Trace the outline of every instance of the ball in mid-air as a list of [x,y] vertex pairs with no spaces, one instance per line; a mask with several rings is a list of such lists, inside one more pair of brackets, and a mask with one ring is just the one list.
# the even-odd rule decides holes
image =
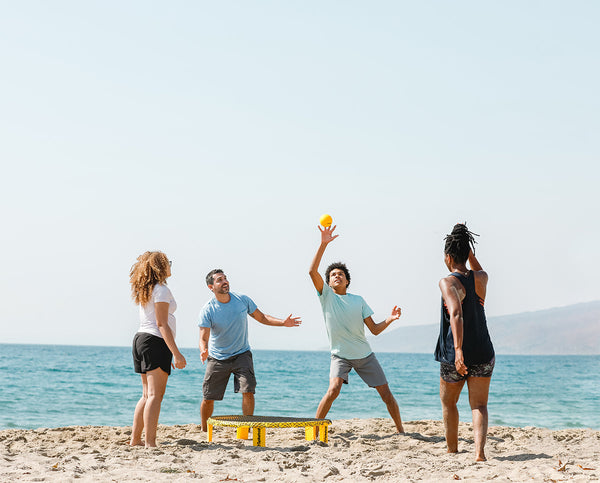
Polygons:
[[332,218],[331,215],[327,214],[325,214],[321,216],[319,221],[320,223],[323,227],[327,227],[331,226],[332,222]]

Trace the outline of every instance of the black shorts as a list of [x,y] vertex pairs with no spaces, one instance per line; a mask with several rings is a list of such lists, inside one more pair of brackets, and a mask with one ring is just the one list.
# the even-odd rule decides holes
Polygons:
[[492,375],[495,364],[495,357],[487,363],[479,364],[475,364],[467,366],[467,375],[460,375],[453,364],[449,364],[442,362],[440,365],[440,378],[446,382],[451,383],[463,381],[470,377],[491,377]]
[[134,335],[132,351],[135,372],[143,374],[160,367],[164,372],[170,375],[171,371],[172,354],[167,345],[163,339],[154,335],[147,333],[139,332]]
[[251,393],[255,393],[256,382],[253,365],[252,353],[249,351],[245,352],[224,360],[218,360],[208,356],[207,365],[203,385],[203,398],[207,400],[222,400],[231,374],[234,374],[234,392]]

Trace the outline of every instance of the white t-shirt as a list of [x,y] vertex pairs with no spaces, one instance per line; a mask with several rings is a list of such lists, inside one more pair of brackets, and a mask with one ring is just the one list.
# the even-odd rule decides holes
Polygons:
[[173,314],[177,307],[175,300],[169,288],[163,284],[155,285],[149,302],[144,306],[140,306],[139,310],[140,316],[140,327],[138,331],[139,332],[149,333],[158,337],[163,338],[157,325],[154,303],[163,302],[169,303],[168,316],[168,324],[173,334],[174,339],[176,335],[176,320]]

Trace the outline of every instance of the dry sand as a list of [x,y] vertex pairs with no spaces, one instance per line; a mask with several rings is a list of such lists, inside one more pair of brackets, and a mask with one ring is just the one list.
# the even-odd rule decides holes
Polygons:
[[408,481],[417,480],[438,481],[461,480],[532,481],[598,480],[600,476],[600,431],[585,429],[550,430],[537,428],[490,427],[486,449],[488,462],[474,463],[473,436],[470,424],[461,423],[459,454],[447,454],[443,437],[443,424],[438,421],[417,421],[405,423],[406,435],[396,435],[390,419],[335,420],[330,428],[329,444],[304,441],[304,429],[267,429],[266,447],[252,447],[252,441],[236,440],[234,428],[215,427],[213,443],[206,443],[206,435],[194,424],[175,426],[158,426],[159,449],[132,448],[127,445],[131,428],[78,426],[52,429],[22,430],[0,430],[0,481],[178,481],[198,479],[209,482],[230,481],[248,482],[279,481]]

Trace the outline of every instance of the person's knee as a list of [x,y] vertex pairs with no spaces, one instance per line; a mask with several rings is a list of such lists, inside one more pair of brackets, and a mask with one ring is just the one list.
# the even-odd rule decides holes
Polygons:
[[444,392],[440,394],[440,399],[443,406],[451,408],[452,407],[456,407],[456,406],[458,402],[458,397],[457,397]]
[[161,403],[163,399],[164,395],[164,390],[163,392],[159,392],[151,393],[146,400],[147,403],[152,402],[157,403],[155,402]]
[[477,402],[470,402],[470,406],[472,411],[478,411],[483,413],[487,412],[487,404],[483,402],[479,402],[475,401]]
[[341,385],[331,385],[328,389],[326,395],[328,399],[336,399],[339,395],[341,391]]

